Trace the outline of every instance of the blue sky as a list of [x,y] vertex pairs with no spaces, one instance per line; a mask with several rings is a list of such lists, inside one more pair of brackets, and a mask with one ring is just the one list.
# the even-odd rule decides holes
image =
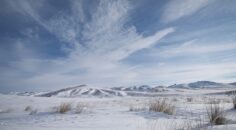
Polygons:
[[19,91],[34,91],[51,90],[75,85],[84,84],[106,87],[126,85],[139,85],[143,84],[156,85],[170,85],[175,83],[190,82],[200,80],[210,80],[220,82],[236,82],[236,0],[125,0],[25,0],[18,1],[12,0],[1,0],[0,5],[0,84],[0,92]]

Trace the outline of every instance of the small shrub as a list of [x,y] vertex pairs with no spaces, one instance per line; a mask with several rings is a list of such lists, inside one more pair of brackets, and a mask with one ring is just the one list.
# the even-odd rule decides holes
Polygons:
[[224,111],[220,106],[219,104],[211,104],[207,107],[206,111],[207,109],[207,115],[210,123],[214,125],[220,125],[225,124],[227,123],[227,119],[225,117]]
[[57,108],[57,112],[61,113],[62,114],[67,112],[71,110],[71,103],[61,103],[59,107]]
[[236,96],[232,98],[233,102],[233,108],[236,109]]
[[24,111],[28,111],[26,112],[32,111],[32,107],[30,106],[26,106],[28,107],[25,107]]
[[175,113],[175,106],[172,104],[167,102],[166,99],[158,99],[151,101],[149,104],[149,111],[160,112],[162,112],[170,115],[174,115]]

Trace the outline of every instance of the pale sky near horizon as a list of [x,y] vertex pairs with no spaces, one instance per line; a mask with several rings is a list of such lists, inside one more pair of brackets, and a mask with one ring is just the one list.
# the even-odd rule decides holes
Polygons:
[[87,84],[91,86],[107,87],[137,85],[147,84],[148,85],[170,85],[176,83],[183,83],[203,80],[207,80],[219,82],[236,82],[236,0],[0,0],[0,7],[0,92],[19,91],[37,91],[52,90],[82,84]]

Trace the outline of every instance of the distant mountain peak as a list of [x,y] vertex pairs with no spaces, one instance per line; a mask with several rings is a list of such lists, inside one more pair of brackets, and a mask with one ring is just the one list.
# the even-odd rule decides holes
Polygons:
[[220,87],[232,87],[231,85],[222,83],[219,83],[211,81],[195,81],[197,82],[186,83],[188,84],[184,83],[186,84],[177,84],[169,86],[171,88],[190,88],[188,89],[193,88],[212,88],[217,87],[215,88]]
[[236,82],[232,82],[234,83],[228,83],[231,85],[236,86]]

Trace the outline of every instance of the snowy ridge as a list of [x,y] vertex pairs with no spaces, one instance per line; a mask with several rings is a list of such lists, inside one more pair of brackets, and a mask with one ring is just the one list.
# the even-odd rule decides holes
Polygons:
[[58,90],[54,91],[37,93],[35,92],[14,93],[10,93],[12,94],[22,96],[30,96],[49,97],[104,97],[123,96],[147,96],[151,96],[156,93],[168,91],[169,90],[165,88],[167,87],[159,86],[155,87],[151,87],[146,85],[139,86],[123,87],[105,88],[100,88],[92,87],[84,85],[78,85],[80,86],[71,87]]
[[101,89],[85,86],[87,85],[82,85],[78,86],[64,89],[61,89],[57,91],[54,91],[46,93],[39,95],[36,96],[49,97],[55,96],[60,97],[76,97],[85,96],[90,97],[94,96],[99,97],[104,97],[121,96],[125,96],[126,94],[126,93],[118,91],[116,91],[108,89]]
[[26,96],[31,96],[37,94],[34,92],[11,92],[8,94],[13,95]]
[[180,88],[191,89],[206,88],[214,88],[229,87],[234,87],[233,85],[229,84],[220,83],[208,81],[196,81],[198,82],[194,82],[185,84],[177,84],[169,86],[169,88]]
[[142,85],[140,86],[123,87],[116,87],[110,88],[114,90],[124,91],[128,91],[131,92],[129,91],[138,92],[161,92],[166,91],[168,90],[164,88],[166,87],[161,86],[153,87],[151,87],[147,85]]
[[235,86],[236,86],[236,82],[232,83],[229,84]]
[[54,91],[46,92],[38,92],[40,93],[34,92],[19,92],[9,93],[13,95],[25,96],[29,96],[50,97],[104,97],[125,96],[153,96],[163,94],[172,93],[177,91],[179,92],[183,92],[188,90],[205,89],[218,89],[235,88],[234,83],[229,84],[219,83],[208,81],[199,81],[195,82],[186,84],[177,84],[166,87],[167,86],[161,86],[151,87],[147,85],[136,86],[126,87],[122,87],[104,88],[94,87],[83,85],[76,86],[74,87],[70,87]]

